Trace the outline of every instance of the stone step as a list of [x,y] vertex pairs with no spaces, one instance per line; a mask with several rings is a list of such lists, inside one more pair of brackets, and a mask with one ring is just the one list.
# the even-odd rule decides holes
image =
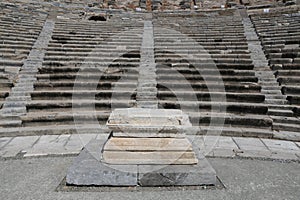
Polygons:
[[[235,55],[236,54],[247,55],[251,52],[248,50],[241,50],[237,49],[225,50],[217,49],[206,51],[208,50],[194,49],[183,49],[179,48],[181,49],[174,49],[176,53],[176,55],[181,56],[187,55],[190,54],[196,55],[200,53],[208,54],[206,53],[208,53],[212,55],[213,56],[214,54],[231,55],[231,54]],[[155,51],[155,55],[167,55],[171,53],[167,50],[166,50],[155,48],[154,51]],[[170,54],[173,55],[175,54]]]
[[135,67],[139,65],[139,62],[132,62],[128,63],[117,62],[113,62],[113,60],[107,60],[107,62],[103,62],[99,63],[100,62],[86,61],[88,62],[83,61],[78,64],[78,62],[68,61],[44,61],[43,64],[45,66],[57,67],[64,66],[70,66],[70,65],[86,67],[89,66],[98,66],[115,67],[113,66],[122,67]]
[[274,123],[285,124],[295,124],[300,125],[300,119],[296,117],[292,116],[293,117],[283,116],[270,116],[273,120]]
[[176,75],[172,74],[158,74],[157,77],[157,81],[172,81],[178,79],[180,80],[178,81],[218,81],[222,80],[225,82],[229,81],[234,82],[250,82],[257,83],[258,81],[257,77],[253,76],[235,76],[225,75],[221,76],[217,74],[201,76],[200,74],[198,75],[190,75],[188,74],[183,77],[183,76]]
[[300,105],[300,95],[288,95],[286,99],[288,100],[290,104]]
[[[204,53],[202,54],[197,54],[197,58],[199,55],[199,58],[205,58],[209,57],[212,58],[216,58],[239,59],[249,59],[251,58],[250,55],[246,54],[233,54],[235,53],[229,54],[220,54],[218,53],[214,54],[208,53]],[[173,58],[183,57],[187,55],[185,54],[179,54],[177,53],[176,55],[172,54],[164,53],[160,53],[156,52],[155,57],[156,58],[168,58],[175,59]]]
[[107,89],[115,88],[117,91],[118,89],[117,88],[122,88],[125,90],[129,90],[134,89],[137,87],[137,83],[133,82],[124,82],[126,81],[118,82],[111,82],[107,81],[103,82],[94,82],[94,80],[92,80],[88,82],[82,82],[66,81],[60,81],[50,82],[52,81],[46,82],[38,82],[34,83],[34,85],[35,91],[52,90],[71,90],[75,88],[73,87],[80,88],[84,88]]
[[129,91],[131,90],[126,91],[108,90],[97,90],[93,89],[85,90],[79,90],[75,89],[77,90],[63,90],[59,91],[55,90],[51,90],[35,91],[31,92],[31,95],[32,99],[37,100],[48,100],[49,98],[58,100],[71,99],[82,99],[86,98],[91,99],[91,97],[98,99],[103,99],[112,98],[116,100],[118,100],[118,98],[124,98],[124,100],[130,100],[132,96],[136,96],[136,92],[134,91]]
[[[207,92],[200,92],[196,91],[192,93],[188,92],[176,91],[175,95],[172,92],[168,91],[158,91],[157,97],[161,100],[165,100],[172,99],[177,100],[175,99],[180,99],[188,101],[190,100],[207,101],[218,101],[225,100],[231,102],[242,102],[261,103],[263,102],[268,103],[265,100],[265,96],[261,94],[257,93],[250,94],[246,93],[234,93],[226,92],[228,93],[222,92],[213,92],[215,91]],[[278,103],[278,101],[286,103],[284,101],[280,100],[273,100],[269,102],[276,103]]]
[[207,126],[201,125],[194,132],[191,132],[193,136],[193,134],[197,133],[197,135],[214,136],[222,135],[223,136],[228,136],[245,137],[249,137],[268,138],[272,138],[274,134],[273,135],[273,131],[269,128],[257,127],[259,128],[247,127],[242,127],[222,126]]
[[294,115],[293,111],[289,110],[285,110],[273,109],[268,109],[268,115],[282,116],[289,117],[293,117]]
[[187,113],[190,117],[191,122],[194,126],[208,124],[206,125],[212,124],[216,126],[224,125],[225,124],[229,124],[232,126],[247,127],[266,128],[271,126],[272,124],[272,119],[269,117],[262,115],[253,115],[249,114],[245,115],[239,115],[227,113],[227,114],[220,113],[206,112],[208,113],[202,112],[197,112],[199,113],[191,112],[187,112]]
[[[248,46],[247,45],[239,46],[234,45],[228,46],[229,45],[219,46],[212,46],[206,45],[208,46],[203,46],[207,51],[212,50],[229,50],[227,49],[234,50],[248,50]],[[174,44],[172,46],[168,45],[168,46],[161,44],[161,46],[157,45],[156,44],[156,48],[161,49],[159,50],[167,49],[172,52],[177,50],[178,49],[178,45]],[[182,49],[193,49],[191,50],[199,49],[199,47],[195,47],[194,45],[184,45],[179,47]]]
[[[118,42],[114,43],[110,42],[112,43],[102,44],[95,44],[91,45],[87,44],[84,45],[80,44],[56,44],[50,43],[48,47],[49,48],[63,48],[61,47],[70,48],[79,48],[79,49],[83,48],[98,49],[102,48],[106,49],[106,48],[110,49],[111,48],[115,48],[119,46],[126,46],[126,50],[133,49],[137,50],[141,44],[139,43],[141,42],[132,43],[134,44],[128,43],[124,43]],[[1,46],[5,47],[9,45],[1,45],[0,43],[0,48]],[[127,47],[128,46],[130,46],[130,48],[128,48]],[[24,46],[26,45],[21,45]]]
[[220,113],[224,112],[237,113],[243,114],[241,113],[263,114],[267,114],[268,106],[263,104],[245,102],[247,103],[239,102],[225,102],[219,101],[221,102],[203,101],[196,101],[198,102],[190,101],[182,101],[178,102],[170,101],[161,101],[161,100],[157,103],[159,103],[159,107],[161,107],[169,109],[181,109],[185,111],[195,111],[199,109],[200,112],[206,111],[208,112],[214,109],[217,109]]
[[277,123],[273,123],[272,128],[274,130],[281,130],[286,131],[299,132],[300,128],[300,124],[289,124]]
[[0,123],[0,127],[17,127],[21,126],[22,122],[23,121],[15,119],[13,120],[2,120],[1,118]]
[[109,116],[110,112],[111,111],[87,111],[78,113],[74,113],[71,111],[67,112],[31,112],[26,115],[21,117],[23,124],[27,125],[33,123],[44,123],[65,124],[75,124],[73,123],[81,124],[81,122],[87,123],[93,123],[96,121],[98,124],[97,120],[102,122],[102,124],[106,122]]
[[280,95],[268,94],[262,93],[264,92],[261,93],[266,95],[265,96],[266,100],[270,99],[275,100],[279,99],[280,100],[286,100],[286,96],[284,95],[282,95],[278,94]]
[[125,62],[129,63],[131,62],[136,63],[134,62],[139,62],[139,58],[124,58],[120,57],[121,55],[118,57],[105,57],[101,56],[93,57],[89,55],[85,57],[77,57],[79,56],[74,57],[58,56],[52,57],[48,56],[44,58],[44,62],[51,61],[57,62],[58,61],[64,62],[68,61],[77,62],[75,61],[80,62],[82,61],[87,62],[111,62],[109,61],[118,62]]
[[266,99],[265,102],[267,104],[274,104],[275,106],[275,104],[279,105],[283,105],[287,104],[287,101],[286,100],[274,99]]
[[87,108],[92,106],[93,104],[97,108],[110,108],[111,106],[122,107],[131,107],[135,105],[135,100],[129,100],[131,99],[125,100],[110,100],[112,99],[106,100],[105,99],[99,100],[94,100],[96,99],[90,100],[89,99],[85,100],[79,97],[78,99],[74,98],[73,100],[52,100],[54,99],[48,100],[50,99],[44,100],[33,100],[27,103],[27,109],[37,109],[35,110],[42,109],[53,109],[58,108],[56,109],[62,108],[87,109]]
[[45,125],[40,124],[37,126],[27,127],[23,127],[1,128],[0,131],[0,135],[2,136],[6,136],[10,137],[15,136],[20,136],[41,135],[55,135],[76,134],[97,134],[101,133],[105,134],[109,134],[110,131],[105,127],[103,126],[99,126],[99,124],[85,124],[87,125],[81,124],[74,125],[60,124],[56,124],[55,126],[51,125]]
[[221,91],[223,90],[227,92],[235,92],[246,93],[244,92],[253,93],[259,93],[261,88],[261,86],[252,84],[250,83],[230,82],[226,82],[223,84],[219,84],[213,81],[199,81],[192,83],[184,83],[182,80],[182,84],[179,80],[177,83],[164,81],[158,81],[157,86],[158,90],[161,91],[175,90],[176,88],[176,91],[188,91],[192,93],[195,91],[209,91],[207,90],[217,91],[217,90]]
[[[102,46],[97,45],[97,48],[88,48],[84,46],[76,47],[66,47],[62,48],[54,47],[47,47],[47,51],[63,52],[72,53],[74,52],[79,53],[91,53],[91,51],[92,49],[94,53],[103,52],[119,52],[124,53],[124,47],[125,46],[119,45],[100,45]],[[126,46],[126,51],[139,51],[140,49],[140,47],[138,46],[134,46],[128,45]],[[1,51],[1,47],[0,49]]]
[[[98,52],[94,51],[89,53],[87,52],[69,52],[51,51],[47,51],[45,55],[47,58],[55,57],[59,56],[60,57],[64,56],[71,57],[85,57],[89,56],[93,57],[97,56],[102,57],[119,57],[119,56],[124,54],[124,51],[101,52],[99,50]],[[128,57],[139,58],[140,56],[140,52],[138,51],[134,52],[130,52],[124,55],[124,56]]]
[[[129,80],[133,80],[133,81],[137,80],[138,75],[136,71],[132,72],[133,73],[124,74],[121,72],[120,72],[113,74],[105,74],[98,71],[94,72],[96,73],[90,73],[92,72],[86,73],[82,73],[84,74],[78,73],[65,73],[45,74],[37,74],[36,77],[39,80],[45,79],[49,81],[50,80],[54,82],[56,80],[61,81],[61,79],[69,80],[76,79],[78,82],[82,80],[99,80],[101,77],[101,80],[108,80],[117,81],[121,79],[123,79],[127,81]],[[35,80],[35,78],[31,79],[34,80]]]
[[292,110],[293,106],[287,105],[274,105],[271,104],[267,105],[269,109],[282,110]]

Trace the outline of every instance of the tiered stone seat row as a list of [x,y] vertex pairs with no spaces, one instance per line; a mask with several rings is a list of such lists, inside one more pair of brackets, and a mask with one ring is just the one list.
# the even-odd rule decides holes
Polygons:
[[[204,17],[202,13],[189,15],[184,13],[175,15],[156,14],[155,24],[155,57],[158,64],[157,68],[158,80],[158,97],[160,107],[182,109],[188,112],[194,126],[200,125],[202,130],[207,130],[209,124],[219,120],[220,124],[213,124],[216,130],[222,123],[222,119],[224,119],[225,126],[223,134],[226,134],[227,130],[231,134],[239,133],[243,129],[244,134],[250,134],[257,131],[262,134],[263,129],[269,130],[272,122],[266,115],[268,110],[267,106],[263,104],[265,97],[261,92],[261,87],[256,76],[245,36],[242,21],[240,17],[229,11],[225,11],[220,13],[210,13]],[[175,29],[177,32],[167,30]],[[214,108],[219,106],[218,111]],[[257,127],[262,130],[256,130]],[[216,97],[214,100],[212,96]]]
[[15,11],[11,10],[4,9],[0,11],[0,73],[0,109],[2,108],[5,98],[8,97],[9,93],[14,85],[15,80],[18,73],[23,64],[27,57],[30,51],[42,28],[45,18],[41,16],[37,17],[37,16],[25,13]]
[[[112,109],[119,107],[132,107],[135,103],[136,88],[138,76],[137,68],[140,60],[140,51],[143,29],[143,23],[138,21],[124,21],[122,24],[112,20],[105,22],[81,21],[82,22],[61,20],[56,22],[55,28],[44,59],[43,66],[40,67],[37,76],[37,81],[34,85],[35,89],[31,94],[32,100],[27,106],[28,114],[23,119],[24,126],[28,126],[69,125],[74,125],[74,118],[87,125],[94,115],[90,113],[95,112],[96,117],[102,125],[106,122]],[[89,110],[93,104],[95,105],[95,110]]]

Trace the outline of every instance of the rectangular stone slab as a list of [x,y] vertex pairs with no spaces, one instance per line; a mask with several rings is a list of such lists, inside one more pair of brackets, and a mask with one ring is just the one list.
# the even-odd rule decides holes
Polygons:
[[127,138],[111,137],[107,142],[104,147],[104,151],[193,151],[192,146],[188,139],[186,138],[132,138]]
[[109,127],[112,131],[113,129],[113,133],[117,133],[122,134],[120,133],[127,134],[137,133],[152,134],[159,134],[163,135],[164,134],[168,135],[172,135],[176,136],[177,134],[180,135],[184,135],[190,126],[162,126],[164,125],[158,126],[139,125],[125,124],[119,124],[117,125],[110,125]]
[[190,165],[197,164],[198,160],[196,159],[195,154],[193,151],[174,151],[170,152],[162,151],[148,151],[150,152],[144,151],[139,152],[121,151],[104,151],[103,154],[103,162],[110,164],[116,164],[114,165],[121,164],[131,165],[140,164],[163,165],[167,164]]
[[187,136],[183,133],[165,133],[153,132],[155,133],[149,132],[113,132],[112,135],[114,137],[132,138],[184,138]]
[[148,129],[152,128],[154,131],[159,130],[163,128],[168,132],[173,132],[178,133],[177,129],[180,127],[188,127],[192,126],[189,120],[189,117],[180,110],[170,109],[171,110],[165,109],[156,109],[134,108],[129,108],[125,109],[117,109],[112,112],[108,120],[107,125],[110,129],[116,132],[131,132],[126,129],[133,129],[136,127],[146,128]]

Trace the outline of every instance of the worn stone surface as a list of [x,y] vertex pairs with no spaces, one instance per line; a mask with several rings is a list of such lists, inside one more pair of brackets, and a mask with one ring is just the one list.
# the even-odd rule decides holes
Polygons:
[[184,114],[181,110],[165,109],[155,109],[133,108],[128,109],[117,109],[113,111],[108,120],[107,125],[113,132],[113,136],[118,137],[179,137],[183,137],[186,132],[191,128],[191,124],[187,115]]
[[28,153],[26,153],[25,157],[38,156],[42,156],[54,154],[64,154],[66,153],[64,145],[68,142],[70,135],[58,135],[60,136],[54,135],[47,135],[45,136],[40,138],[37,142],[33,147],[29,147],[24,150]]
[[19,153],[24,153],[22,154],[28,153],[24,150],[30,148],[31,148],[39,138],[39,136],[29,136],[27,137],[17,137],[12,139],[6,146],[2,148],[0,152],[0,156],[5,157],[13,157],[17,155]]
[[271,151],[278,152],[293,151],[298,153],[300,152],[300,148],[293,142],[289,141],[275,140],[266,139],[262,139],[262,140]]
[[101,162],[101,150],[106,140],[94,140],[89,143],[75,160],[71,166],[68,170],[67,174],[66,179],[67,184],[73,185],[84,186],[90,186],[94,185],[99,186],[137,186],[137,166],[120,166],[122,165],[117,166],[107,165]]
[[199,161],[197,165],[170,165],[166,166],[152,165],[138,165],[138,179],[139,185],[144,186],[172,186],[195,185],[216,185],[216,173],[215,171],[208,162],[199,151],[196,151],[197,156]]
[[13,138],[7,137],[3,137],[1,138],[0,139],[0,148],[2,148],[6,146]]
[[216,183],[216,173],[203,156],[198,151],[197,156],[200,161],[197,165],[119,165],[109,165],[102,162],[101,150],[106,140],[94,140],[89,143],[75,160],[72,165],[68,170],[66,179],[68,184],[89,186],[93,185],[104,186],[133,186],[137,185],[146,186],[157,186],[162,185],[166,186],[175,185],[212,185]]
[[129,151],[143,151],[141,150],[150,151],[192,151],[192,146],[188,139],[184,138],[151,138],[122,138],[112,137],[107,142],[104,148],[104,151],[122,151],[120,150]]

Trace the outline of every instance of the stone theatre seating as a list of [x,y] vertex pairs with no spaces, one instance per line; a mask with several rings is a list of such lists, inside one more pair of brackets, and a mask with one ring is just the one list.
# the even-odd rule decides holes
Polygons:
[[[180,13],[182,14],[156,14],[155,19],[156,30],[155,33],[155,53],[157,65],[158,85],[159,90],[158,95],[160,106],[166,108],[175,108],[186,107],[194,126],[200,125],[201,129],[206,130],[212,119],[225,118],[225,125],[223,133],[229,132],[233,134],[243,131],[245,135],[250,135],[255,132],[261,134],[271,126],[271,122],[266,115],[268,108],[264,104],[265,96],[260,93],[261,87],[258,83],[248,49],[241,18],[232,11],[221,11],[214,14],[208,12],[206,16],[200,13],[194,14]],[[224,91],[208,91],[208,88],[216,89],[221,86],[216,83],[219,79],[214,70],[218,69],[224,84]],[[206,49],[206,55],[195,56],[190,60],[188,56],[193,52],[197,52],[197,48]],[[210,101],[210,94],[217,95],[226,96],[226,103],[222,97],[215,101]],[[220,105],[226,108],[227,115],[224,109],[212,112],[212,105]],[[169,29],[174,29],[184,34],[177,33],[171,34],[164,30],[158,27]],[[197,42],[197,46],[190,41],[185,43],[186,37],[190,38]],[[200,64],[200,68],[197,68],[191,64],[191,60],[196,64]],[[196,114],[195,107],[196,103],[200,112]],[[179,80],[181,80],[192,87],[185,86]],[[210,63],[214,63],[217,68],[212,68]],[[168,85],[173,91],[168,90]],[[180,38],[182,42],[178,45]],[[194,93],[197,98],[193,97]],[[184,76],[183,80],[180,76]]]
[[[141,40],[143,29],[143,24],[136,21],[125,21],[121,23],[116,23],[113,19],[108,22],[94,21],[75,21],[61,20],[56,22],[54,31],[44,59],[43,66],[40,67],[37,76],[37,81],[34,85],[35,89],[31,94],[32,100],[27,106],[28,114],[23,119],[24,126],[74,125],[74,115],[78,120],[89,122],[92,111],[88,111],[87,108],[94,102],[97,118],[100,124],[105,124],[113,107],[132,107],[136,103],[134,101],[138,75],[137,68],[139,65]],[[84,96],[94,95],[95,99],[92,101]],[[72,104],[79,108],[72,111]],[[77,98],[73,98],[73,94],[80,96]],[[90,63],[94,67],[89,67]],[[76,85],[76,89],[72,88]]]

